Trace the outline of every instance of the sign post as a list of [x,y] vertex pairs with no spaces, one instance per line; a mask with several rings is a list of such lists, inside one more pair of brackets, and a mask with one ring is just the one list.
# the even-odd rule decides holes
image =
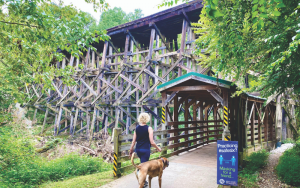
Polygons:
[[238,184],[238,142],[236,141],[224,141],[218,140],[217,143],[217,184],[219,184],[225,186],[237,186]]

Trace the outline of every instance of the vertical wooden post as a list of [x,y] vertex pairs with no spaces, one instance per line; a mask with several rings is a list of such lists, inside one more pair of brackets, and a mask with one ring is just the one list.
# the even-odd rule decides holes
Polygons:
[[[129,116],[127,116],[126,127],[126,134],[129,134],[129,126],[130,126],[132,122],[131,121],[131,117]],[[133,40],[130,40],[130,49],[131,54],[133,51]],[[130,106],[128,107],[127,108],[127,113],[130,114],[131,114],[131,110]],[[129,79],[130,81],[134,80],[132,78],[132,73],[127,74],[129,75]],[[130,60],[128,61],[132,63],[133,57],[131,56],[129,58]],[[131,92],[131,87],[128,91],[128,93]],[[128,68],[129,71],[133,70],[129,68]],[[129,38],[130,39],[130,37],[128,34],[126,37],[128,36]],[[130,100],[130,97],[129,98]]]
[[41,135],[44,131],[45,125],[47,120],[48,112],[49,109],[46,107],[46,110],[44,119],[42,128]]
[[274,115],[273,111],[273,107],[272,109],[270,105],[269,104],[270,117],[269,115],[270,121],[269,120],[270,130],[270,140],[273,141],[274,141],[273,138],[274,127],[273,124],[274,124],[273,120],[272,115]]
[[[203,114],[203,101],[200,101],[199,111],[200,113],[199,112],[200,117],[200,121],[203,121],[204,120],[203,117],[204,119]],[[203,130],[203,123],[200,123],[200,128],[201,126],[200,131],[201,133],[200,134],[202,138],[204,134],[203,132],[204,128]],[[202,140],[202,143],[204,143],[204,137]]]
[[236,117],[237,123],[237,131],[238,145],[239,151],[242,151],[243,147],[242,142],[243,144],[242,135],[242,130],[243,124],[241,123],[242,115],[241,117],[242,113],[241,115],[242,110],[241,112],[242,106],[242,98],[240,97],[236,97],[236,102],[238,102],[236,110],[237,119]]
[[[103,49],[103,52],[101,61],[101,65],[99,67],[99,71],[101,71],[100,67],[101,68],[103,68],[105,64],[106,58],[108,47],[109,43],[108,45],[108,41],[105,41]],[[97,93],[100,94],[101,92],[101,85],[102,87],[101,81],[99,78],[97,81]],[[100,77],[103,78],[103,74],[101,73]]]
[[286,114],[285,116],[286,113],[284,109],[282,109],[282,140],[286,140],[287,136],[287,129],[286,118]]
[[244,122],[244,137],[245,143],[245,147],[246,149],[248,144],[247,141],[248,143],[247,133],[248,119],[247,118],[248,114],[247,116],[248,106],[248,98],[245,102],[245,107]]
[[93,138],[94,134],[94,131],[95,127],[94,127],[97,115],[97,108],[94,107],[94,111],[92,119],[91,128],[90,133],[90,137],[89,141],[91,142]]
[[[152,59],[153,49],[154,42],[155,38],[155,29],[151,29],[150,41],[149,46],[149,51],[147,59],[150,60]],[[144,89],[147,90],[148,90],[149,85],[150,87],[149,80],[149,76],[147,73],[145,76],[145,80]],[[147,69],[150,69],[148,66]],[[148,65],[151,66],[151,65],[152,64]]]
[[88,141],[90,137],[89,132],[90,134],[90,119],[89,108],[87,108],[86,111],[86,136]]
[[[182,35],[181,42],[180,53],[179,58],[181,58],[184,52],[186,41],[186,33],[188,24],[186,20],[184,18],[182,28]],[[182,74],[182,69],[180,68],[178,68],[178,76],[181,76]]]
[[33,118],[33,122],[35,125],[37,120],[36,119],[37,112],[37,108],[36,107],[34,113]]
[[[184,104],[184,110],[185,110],[184,114],[184,118],[187,123],[189,115],[188,99],[189,98],[186,98],[184,102],[185,106]],[[189,137],[185,137],[185,141],[188,141],[189,139]],[[190,124],[186,123],[185,126],[185,128],[188,128],[188,125]],[[185,135],[188,135],[188,131],[185,131]],[[188,144],[186,144],[185,147],[188,147]]]
[[115,128],[118,128],[118,125],[120,113],[120,108],[119,110],[118,106],[116,106],[116,110],[115,123]]
[[[167,117],[166,108],[167,107],[165,103],[167,98],[167,96],[166,92],[164,92],[160,95],[162,95],[162,105],[163,103],[162,110],[162,130],[166,130],[168,120],[169,119],[165,117]],[[165,149],[162,151],[162,155],[168,154],[167,153],[167,149]],[[162,138],[167,138],[167,134],[163,135],[162,134]],[[162,144],[164,145],[162,146],[166,147],[167,146],[167,142]]]
[[95,53],[96,52],[92,51],[92,60],[91,65],[92,69],[95,69]]
[[261,110],[261,103],[258,103],[258,111],[259,109],[258,114],[259,114],[258,117],[258,141],[261,145],[262,141],[262,133],[261,118],[261,113],[262,115]]
[[[217,111],[218,107],[217,109],[217,104],[216,103],[214,107],[213,111],[214,109],[213,113],[214,121],[217,121],[218,120],[217,115]],[[216,122],[214,123],[214,127],[215,125],[214,130],[217,130],[217,127],[216,126],[220,123]],[[219,133],[218,132],[214,132],[215,135]],[[217,137],[214,137],[215,140],[217,140]]]
[[[209,138],[208,127],[208,123],[204,123],[205,127],[204,129],[206,138],[206,144],[208,144]],[[205,116],[204,120],[207,121],[208,121],[208,110],[210,106],[209,104],[204,105],[206,106],[204,110],[205,110],[205,112],[204,116]]]
[[256,104],[253,104],[253,109],[251,119],[251,132],[250,130],[251,134],[251,144],[254,145],[255,143],[255,131],[254,127],[255,123],[254,125],[255,117],[255,109],[254,105]]
[[[70,114],[71,118],[70,123],[70,133],[68,134],[72,135],[72,132],[74,128],[73,129],[74,124],[73,126],[74,121],[74,117],[72,113],[72,112]],[[75,108],[73,108],[75,107],[71,108],[71,112],[72,110],[73,112]]]
[[[286,115],[285,122],[286,120],[287,130],[287,138],[292,138],[293,135],[292,134],[290,127],[289,128],[290,121],[293,121],[289,119],[288,115]],[[289,111],[289,107],[287,110]],[[288,113],[290,112],[285,112]]]
[[76,110],[74,120],[72,124],[71,125],[70,130],[70,134],[73,135],[74,135],[77,122],[79,110],[79,108],[76,108]]
[[113,130],[113,134],[114,138],[113,136],[114,146],[114,160],[113,173],[115,178],[119,177],[121,176],[121,172],[119,170],[121,166],[121,164],[122,163],[118,162],[118,158],[122,157],[121,156],[121,152],[119,151],[119,147],[121,144],[119,141],[119,135],[121,134],[122,130],[121,128],[114,128]]
[[[229,112],[230,112],[228,116],[229,117],[228,122],[231,136],[231,140],[236,140],[235,135],[236,137],[236,130],[234,124],[235,126],[235,102],[234,104],[235,99],[230,97],[228,97],[228,99],[230,103],[228,105]],[[227,94],[230,95],[230,94],[231,93]]]
[[[178,96],[176,93],[176,96],[174,98],[174,113],[173,111],[174,115],[174,122],[178,122]],[[174,129],[178,129],[178,124],[175,124],[173,125]],[[174,132],[174,137],[178,136],[178,132]],[[178,143],[178,139],[175,139],[174,142],[174,144]],[[174,147],[174,152],[178,150],[178,147],[176,147],[175,149]]]
[[229,116],[228,99],[228,89],[224,89],[222,90],[223,94],[223,121],[224,129],[223,133],[222,140],[229,141],[231,140],[231,137],[230,132],[228,127],[229,121]]
[[[231,140],[231,135],[229,129],[228,131],[229,120],[229,116],[228,99],[228,89],[224,89],[223,91],[222,89],[223,95],[223,116],[224,128],[222,138],[222,140],[229,141]],[[229,188],[232,186],[223,186],[223,188]]]
[[[196,100],[193,105],[193,121],[197,121],[197,100]],[[194,127],[198,126],[197,125],[197,123],[195,123],[191,126]],[[191,132],[195,133],[198,132],[196,131],[198,130],[195,130]],[[198,136],[193,136],[193,139],[196,139],[197,137]],[[198,144],[196,143],[198,142],[193,142],[194,145]]]
[[269,130],[269,115],[268,104],[265,108],[265,123],[264,128],[265,126],[264,137],[265,135],[264,140],[265,141],[267,141],[268,143],[269,139],[269,132],[268,134]]
[[58,116],[56,120],[56,122],[54,128],[54,136],[57,136],[59,131],[60,124],[62,113],[62,109],[60,106]]

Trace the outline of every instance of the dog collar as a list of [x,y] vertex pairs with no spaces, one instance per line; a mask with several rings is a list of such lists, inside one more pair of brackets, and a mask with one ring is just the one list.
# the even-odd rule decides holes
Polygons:
[[165,163],[163,159],[161,157],[161,159],[163,163],[163,171],[166,167],[165,166]]

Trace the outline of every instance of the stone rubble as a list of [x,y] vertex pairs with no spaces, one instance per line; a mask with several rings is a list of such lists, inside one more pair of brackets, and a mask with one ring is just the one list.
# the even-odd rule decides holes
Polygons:
[[282,144],[281,147],[279,147],[271,151],[270,150],[270,154],[282,153],[287,150],[293,147],[295,145],[291,143],[285,143],[287,144]]

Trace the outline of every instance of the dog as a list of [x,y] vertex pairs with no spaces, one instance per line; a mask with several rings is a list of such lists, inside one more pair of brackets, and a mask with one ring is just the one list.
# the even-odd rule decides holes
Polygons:
[[[139,184],[139,188],[143,188],[145,183],[147,174],[149,175],[148,179],[149,183],[149,188],[151,188],[151,181],[153,177],[157,177],[158,175],[159,184],[159,188],[161,188],[162,177],[163,171],[165,168],[169,166],[169,162],[167,158],[164,157],[156,160],[148,161],[138,165],[134,164],[134,157],[135,153],[133,153],[131,159],[132,164],[136,167],[135,174],[137,178]],[[137,174],[137,170],[139,170],[139,174]]]

